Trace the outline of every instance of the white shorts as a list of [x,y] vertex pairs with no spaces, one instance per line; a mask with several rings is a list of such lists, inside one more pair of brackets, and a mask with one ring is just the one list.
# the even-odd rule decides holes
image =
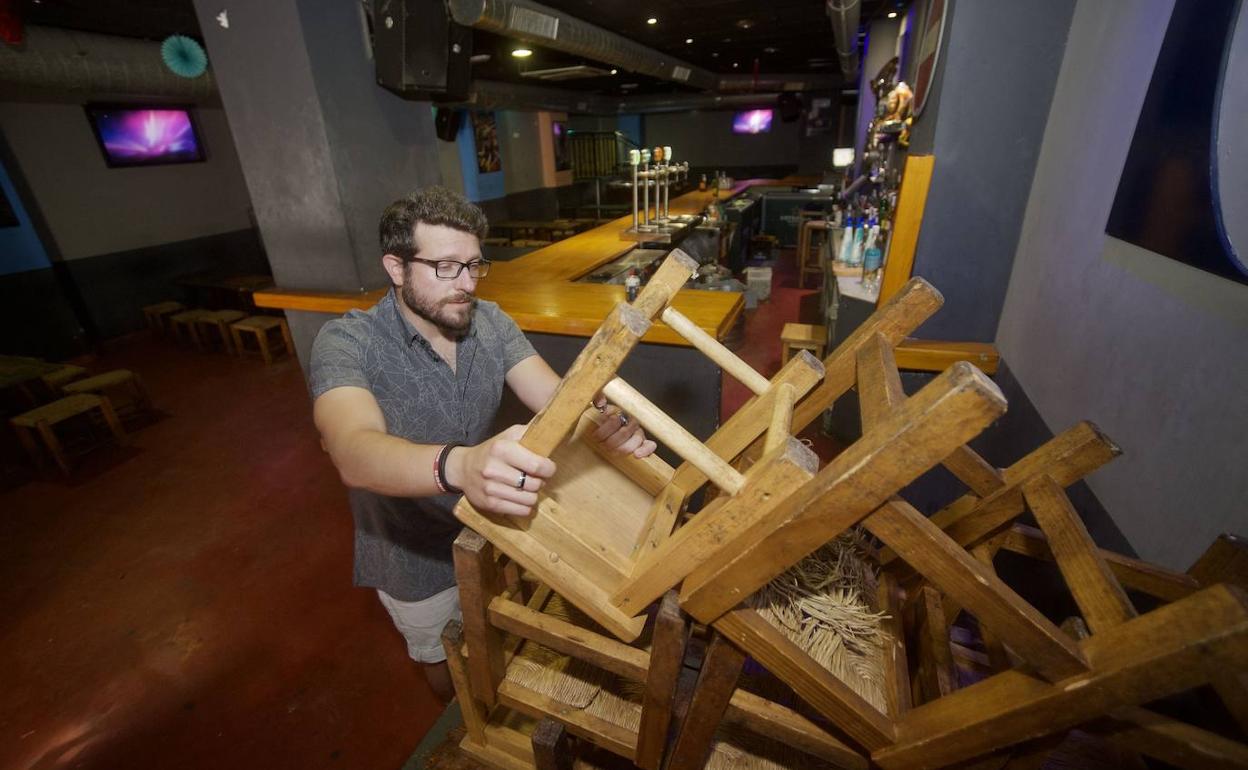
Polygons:
[[390,615],[395,625],[406,641],[410,657],[419,663],[438,663],[447,659],[440,638],[444,627],[451,619],[462,619],[457,586],[452,587],[421,601],[407,602],[397,600],[381,590],[376,590],[381,602]]

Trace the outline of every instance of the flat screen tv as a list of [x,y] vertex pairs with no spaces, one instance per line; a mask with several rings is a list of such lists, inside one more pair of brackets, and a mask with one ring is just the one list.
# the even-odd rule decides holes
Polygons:
[[199,162],[205,160],[204,149],[191,108],[183,106],[157,105],[145,106],[127,105],[92,104],[86,106],[86,113],[107,165],[111,167],[121,167]]
[[773,110],[768,108],[737,112],[734,117],[732,129],[735,134],[755,134],[769,132],[773,118]]

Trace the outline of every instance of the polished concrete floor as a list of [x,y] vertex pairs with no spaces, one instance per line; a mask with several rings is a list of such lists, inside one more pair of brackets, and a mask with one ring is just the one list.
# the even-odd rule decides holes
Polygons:
[[[124,366],[143,374],[162,417],[133,431],[129,448],[101,448],[83,457],[71,481],[33,479],[0,493],[0,768],[400,768],[441,711],[373,593],[351,587],[351,525],[345,493],[311,426],[308,399],[299,368],[289,360],[267,367],[257,360],[186,351],[139,334],[84,362],[95,372]],[[771,300],[749,314],[746,340],[738,354],[768,376],[779,366],[779,328],[797,318],[800,297],[790,270],[779,268]],[[724,408],[734,409],[748,395],[740,385],[725,382]]]

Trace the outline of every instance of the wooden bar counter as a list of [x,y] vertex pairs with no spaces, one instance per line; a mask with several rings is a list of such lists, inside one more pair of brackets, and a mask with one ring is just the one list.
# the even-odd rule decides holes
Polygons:
[[[620,234],[631,225],[631,214],[509,261],[493,263],[489,276],[478,282],[477,296],[497,303],[525,332],[590,337],[613,307],[626,298],[622,286],[573,282],[632,250],[638,244],[620,239]],[[384,296],[386,288],[360,293],[315,292],[278,288],[254,294],[256,306],[289,310],[337,314],[370,307]],[[722,341],[744,308],[744,297],[740,292],[681,291],[673,306],[709,334]],[[669,208],[673,214],[698,214],[714,199],[711,192],[691,191],[672,200]],[[657,321],[642,341],[689,347],[689,343],[665,325]],[[739,183],[729,196],[751,184],[753,180]]]

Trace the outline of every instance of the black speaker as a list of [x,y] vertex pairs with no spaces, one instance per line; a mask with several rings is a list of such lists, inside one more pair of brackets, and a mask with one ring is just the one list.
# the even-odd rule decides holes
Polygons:
[[438,107],[435,113],[435,130],[438,138],[449,142],[455,142],[460,124],[460,111],[446,107]]
[[383,87],[408,99],[439,99],[459,101],[467,98],[471,76],[472,28],[453,23],[444,0],[372,0],[373,47],[377,81]]
[[787,123],[796,121],[800,115],[801,109],[801,100],[798,94],[789,92],[784,92],[780,94],[778,101],[778,109],[782,121]]

